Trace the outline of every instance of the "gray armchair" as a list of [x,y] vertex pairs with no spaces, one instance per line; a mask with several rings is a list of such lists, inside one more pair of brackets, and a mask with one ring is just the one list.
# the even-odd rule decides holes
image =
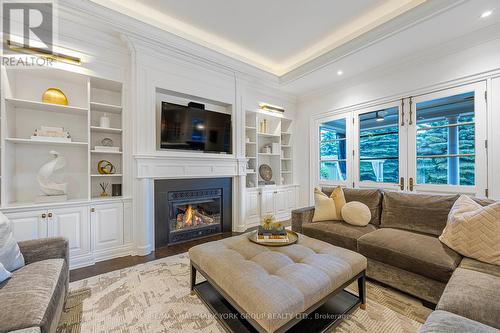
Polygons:
[[11,278],[0,284],[0,333],[11,332],[32,332],[51,333],[56,331],[60,316],[62,312],[69,285],[68,241],[63,238],[46,238],[42,239],[19,242],[20,249],[25,259],[25,266],[13,272]]

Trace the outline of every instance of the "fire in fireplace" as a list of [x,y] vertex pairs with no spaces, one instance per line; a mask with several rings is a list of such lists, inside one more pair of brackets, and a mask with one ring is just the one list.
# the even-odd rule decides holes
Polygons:
[[204,179],[167,179],[155,180],[155,248],[161,247],[202,237],[232,231],[232,178],[206,178]]
[[175,221],[172,221],[171,228],[172,231],[201,227],[207,225],[220,223],[220,204],[213,202],[207,202],[203,203],[179,205],[175,207],[176,212]]
[[179,191],[169,192],[168,196],[170,208],[169,239],[169,243],[174,243],[199,236],[221,232],[221,216],[222,208],[221,203],[222,197],[222,193],[221,189],[205,189],[207,190]]

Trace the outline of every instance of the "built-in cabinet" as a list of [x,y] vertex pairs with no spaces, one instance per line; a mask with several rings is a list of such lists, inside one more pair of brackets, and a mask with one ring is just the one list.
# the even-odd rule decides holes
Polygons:
[[43,207],[18,211],[7,210],[3,212],[11,222],[14,238],[19,241],[51,237],[63,237],[67,239],[69,244],[70,262],[72,268],[92,264],[97,261],[108,259],[119,254],[125,255],[131,253],[132,247],[132,239],[131,235],[132,225],[132,218],[124,218],[126,213],[130,217],[131,205],[131,200],[113,200],[113,202],[85,203],[73,206],[63,206]]
[[272,173],[270,181],[276,186],[293,184],[292,159],[292,120],[285,117],[282,113],[261,111],[247,110],[245,113],[245,155],[247,159],[246,178],[246,184],[247,188],[260,187],[266,185],[266,180],[262,178],[259,171],[262,166],[270,169]]
[[[293,160],[292,156],[293,144],[292,136],[293,128],[293,119],[287,118],[283,112],[271,112],[259,109],[245,111],[245,155],[247,159],[246,178],[246,188],[245,223],[247,227],[258,225],[265,216],[273,216],[277,220],[281,221],[290,219],[292,210],[296,208],[298,199],[298,186],[294,185],[293,178]],[[272,172],[271,181],[272,185],[268,185],[259,172],[260,167],[270,168]]]
[[[132,254],[132,203],[126,181],[124,136],[126,132],[122,103],[123,84],[119,82],[83,74],[78,70],[74,71],[57,68],[20,69],[2,67],[1,114],[0,138],[1,144],[0,209],[11,220],[14,236],[18,241],[51,237],[63,237],[69,240],[70,264],[73,268],[92,264],[97,261]],[[53,174],[67,185],[67,195],[51,198],[43,196],[38,183],[38,174],[41,167],[52,159],[55,153],[64,158],[65,166]],[[46,103],[42,101],[43,93],[50,88],[60,89],[66,97],[67,105]],[[69,134],[70,139],[56,139],[45,136],[40,137],[34,134],[43,127],[61,128]],[[97,166],[109,163],[114,167],[106,174]],[[112,192],[112,184],[121,184],[121,191]]]
[[251,189],[247,189],[246,198],[246,223],[247,227],[258,225],[263,218],[270,215],[274,216],[276,220],[281,221],[287,220],[291,218],[291,211],[297,208],[298,202],[298,186],[291,185],[287,186],[266,187]]
[[[2,208],[36,205],[42,202],[64,202],[101,199],[103,195],[112,196],[112,184],[121,184],[123,193],[128,192],[124,183],[123,139],[122,83],[55,68],[20,69],[2,67],[1,72],[3,86],[1,92],[1,153],[0,202]],[[55,199],[46,197],[41,193],[37,177],[40,169],[57,155],[63,159],[65,165],[57,174],[62,182],[67,184],[66,196],[60,196]],[[66,99],[66,105],[43,102],[42,97],[49,88],[61,90]],[[110,169],[106,172],[99,170],[98,165],[107,165]],[[53,136],[62,134],[67,133],[64,138]]]

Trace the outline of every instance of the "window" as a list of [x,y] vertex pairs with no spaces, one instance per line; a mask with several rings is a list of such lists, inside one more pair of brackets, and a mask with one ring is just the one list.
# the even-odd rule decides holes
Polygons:
[[346,181],[347,166],[346,161],[346,118],[335,120],[323,123],[320,126],[320,155],[320,180],[335,181]]
[[399,183],[399,107],[393,107],[365,113],[359,115],[359,180],[386,183]]
[[474,102],[474,92],[460,94],[421,102],[416,104],[416,116],[417,122],[416,126],[417,176],[417,184],[456,185],[471,186],[475,185],[475,125]]
[[314,176],[314,181],[364,188],[380,188],[390,190],[409,192],[442,193],[459,193],[482,196],[487,192],[488,174],[487,143],[487,108],[485,92],[487,87],[485,81],[468,84],[405,98],[367,107],[322,119],[315,123],[316,131],[319,127],[319,140],[314,143],[319,145],[311,162],[317,172]]

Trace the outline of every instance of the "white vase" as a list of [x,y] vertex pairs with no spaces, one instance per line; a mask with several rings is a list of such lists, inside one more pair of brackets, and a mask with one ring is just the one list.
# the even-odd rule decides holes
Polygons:
[[104,115],[100,117],[100,127],[106,128],[110,128],[110,119],[105,112]]

